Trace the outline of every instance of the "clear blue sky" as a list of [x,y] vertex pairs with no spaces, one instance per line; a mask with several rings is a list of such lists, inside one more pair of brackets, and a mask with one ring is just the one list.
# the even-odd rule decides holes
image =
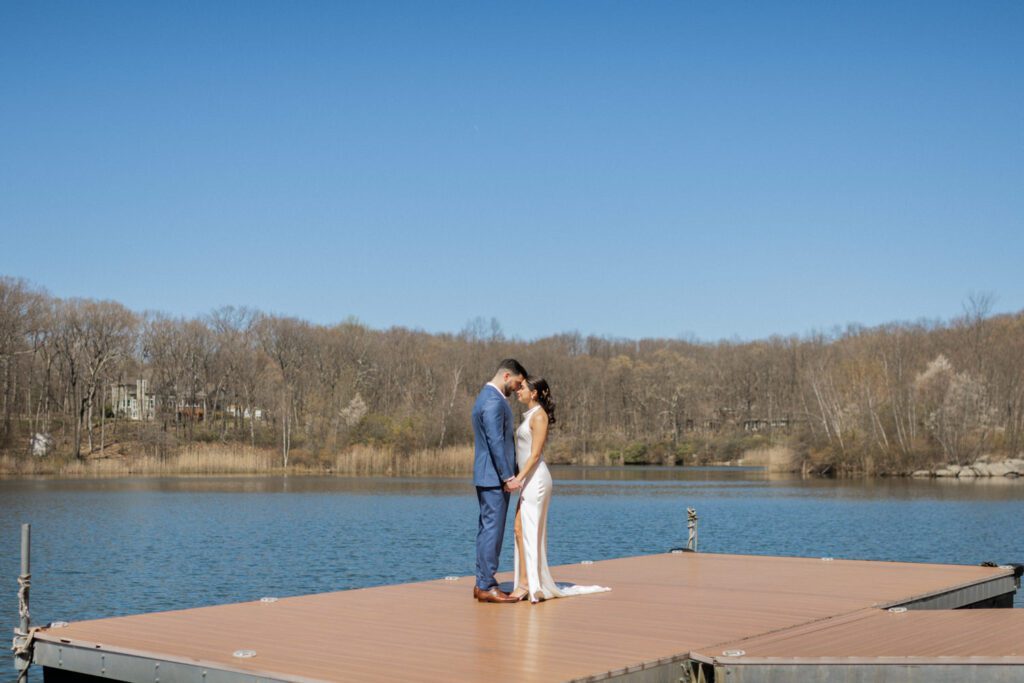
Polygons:
[[0,13],[0,274],[26,278],[56,295],[115,299],[134,309],[193,316],[223,305],[247,305],[327,324],[355,316],[373,327],[404,326],[456,332],[475,316],[498,317],[507,333],[528,339],[566,331],[630,337],[759,338],[841,325],[956,316],[969,292],[992,292],[996,311],[1024,310],[1024,2],[601,2],[552,3],[330,2],[3,2]]

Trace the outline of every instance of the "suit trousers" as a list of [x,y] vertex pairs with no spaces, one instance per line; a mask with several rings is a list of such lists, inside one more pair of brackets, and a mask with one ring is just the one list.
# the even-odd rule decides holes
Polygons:
[[479,589],[485,591],[498,585],[494,575],[498,569],[500,552],[502,546],[510,494],[501,487],[478,487],[476,489],[480,512],[476,545],[477,556],[476,567],[476,584]]

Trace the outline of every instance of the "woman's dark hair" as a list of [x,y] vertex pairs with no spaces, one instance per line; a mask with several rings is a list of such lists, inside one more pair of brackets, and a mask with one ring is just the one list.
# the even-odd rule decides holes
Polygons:
[[537,402],[542,406],[548,417],[549,425],[554,425],[556,422],[555,412],[556,404],[552,398],[550,388],[546,380],[540,377],[530,378],[525,380],[526,384],[531,391],[537,391]]

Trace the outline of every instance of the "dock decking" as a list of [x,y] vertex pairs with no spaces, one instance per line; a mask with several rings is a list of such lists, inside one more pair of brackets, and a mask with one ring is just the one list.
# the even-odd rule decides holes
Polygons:
[[[471,600],[472,577],[286,598],[271,603],[253,602],[81,622],[37,632],[35,661],[44,667],[47,682],[85,680],[81,675],[128,681],[390,681],[557,681],[622,677],[639,681],[679,681],[683,670],[707,677],[727,668],[754,672],[753,666],[823,666],[848,657],[895,665],[902,656],[947,664],[968,662],[1014,668],[1016,680],[1024,680],[1021,645],[1024,641],[1024,609],[932,611],[978,604],[1005,604],[1016,588],[1012,570],[1005,568],[688,553],[627,558],[552,568],[556,581],[610,586],[610,592],[530,604],[482,604]],[[912,607],[905,614],[885,611],[900,604]],[[256,653],[247,659],[232,656],[243,649]],[[725,651],[744,650],[742,657],[723,657]],[[961,629],[971,632],[971,637],[948,637]],[[766,680],[763,667],[757,677],[736,680]],[[944,634],[941,643],[927,634]]]

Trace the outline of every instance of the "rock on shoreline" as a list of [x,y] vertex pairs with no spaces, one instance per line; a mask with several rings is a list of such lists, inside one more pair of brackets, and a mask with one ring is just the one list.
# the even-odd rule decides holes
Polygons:
[[918,478],[929,478],[934,477],[967,479],[982,477],[1003,477],[1014,478],[1024,476],[1024,459],[1019,458],[1009,459],[998,462],[989,462],[984,458],[974,463],[964,466],[953,464],[946,465],[932,470],[918,470],[913,472],[911,476]]

